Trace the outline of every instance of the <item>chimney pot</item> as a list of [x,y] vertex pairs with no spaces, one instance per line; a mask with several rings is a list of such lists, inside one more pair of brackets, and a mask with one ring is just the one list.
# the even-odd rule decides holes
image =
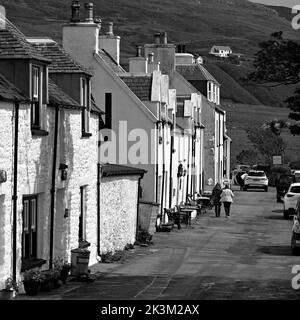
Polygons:
[[154,38],[155,44],[160,44],[160,40],[161,34],[160,33],[156,33],[155,35],[154,33]]
[[113,30],[113,22],[109,22],[108,25],[108,30],[107,35],[113,36],[114,35]]
[[152,52],[148,54],[148,61],[151,63],[155,62],[154,61],[154,53]]
[[162,42],[163,44],[167,44],[167,33],[165,32],[163,32],[161,36],[162,38]]
[[138,45],[137,47],[136,45],[136,57],[141,57],[142,55],[142,46]]
[[85,22],[92,23],[94,22],[93,13],[93,3],[86,3],[84,4],[85,8]]
[[73,1],[71,7],[71,22],[80,22],[79,9],[80,11],[80,5],[79,1]]

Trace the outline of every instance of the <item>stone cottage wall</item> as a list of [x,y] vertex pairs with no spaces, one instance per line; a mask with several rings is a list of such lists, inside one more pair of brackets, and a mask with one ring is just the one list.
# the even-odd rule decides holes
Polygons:
[[122,250],[128,244],[134,244],[136,235],[137,221],[138,182],[139,176],[119,176],[115,177],[102,177],[100,197],[101,197],[100,204],[100,210],[101,214],[100,225],[101,253],[113,252],[117,250]]
[[[65,110],[64,114],[65,132],[64,143],[65,147],[64,151],[64,155],[59,154],[59,158],[63,159],[65,155],[65,161],[68,166],[68,178],[59,191],[64,193],[63,206],[63,212],[65,208],[69,209],[69,214],[67,218],[61,219],[63,226],[61,224],[60,229],[65,232],[65,237],[63,241],[65,248],[65,256],[70,260],[71,250],[78,247],[79,214],[80,214],[80,186],[87,186],[87,205],[86,228],[86,240],[91,243],[89,250],[91,251],[90,260],[90,264],[97,262],[97,176],[98,148],[97,144],[98,138],[98,116],[91,113],[90,122],[90,132],[92,136],[88,138],[82,137],[81,124],[81,111],[77,110]],[[60,211],[56,213],[61,217],[64,213]],[[60,144],[62,139],[60,136]],[[59,235],[59,230],[56,234]],[[60,185],[58,180],[58,186]]]

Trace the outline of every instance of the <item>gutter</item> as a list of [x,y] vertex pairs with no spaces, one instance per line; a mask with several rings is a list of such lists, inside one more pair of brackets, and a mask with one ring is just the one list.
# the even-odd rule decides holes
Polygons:
[[14,170],[13,177],[13,194],[12,198],[13,202],[13,280],[16,281],[17,265],[17,201],[18,197],[17,192],[18,182],[17,178],[18,178],[18,148],[19,114],[19,110],[20,104],[19,102],[15,102],[15,133],[14,142],[15,146],[14,151],[14,167],[13,165]]
[[55,211],[54,213],[55,206],[56,180],[56,169],[57,155],[58,133],[58,126],[59,116],[60,106],[55,107],[55,119],[54,140],[53,160],[52,175],[52,183],[50,193],[51,193],[51,197],[50,218],[50,250],[49,265],[49,269],[52,269],[53,263],[53,258],[54,236],[54,227]]

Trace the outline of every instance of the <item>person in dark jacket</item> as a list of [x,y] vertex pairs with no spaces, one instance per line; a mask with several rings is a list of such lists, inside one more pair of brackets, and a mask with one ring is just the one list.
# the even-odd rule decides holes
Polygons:
[[214,205],[215,209],[215,211],[216,217],[220,217],[221,209],[221,198],[222,188],[220,184],[218,182],[213,189],[212,192],[212,204]]

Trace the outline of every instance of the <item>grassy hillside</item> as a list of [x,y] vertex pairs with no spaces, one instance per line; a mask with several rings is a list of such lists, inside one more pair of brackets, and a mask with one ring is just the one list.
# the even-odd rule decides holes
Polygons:
[[287,105],[283,102],[287,97],[292,95],[295,89],[295,86],[283,86],[270,88],[259,85],[247,84],[242,80],[251,72],[250,68],[243,66],[239,66],[223,62],[206,62],[205,66],[215,77],[222,85],[221,92],[222,99],[229,99],[235,102],[245,104],[261,104],[278,107],[284,107]]
[[[280,17],[276,11],[258,4],[251,3],[245,0],[120,0],[94,0],[94,6],[95,16],[100,17],[104,24],[109,21],[115,21],[115,32],[122,37],[122,47],[123,59],[134,53],[134,45],[138,43],[152,42],[152,37],[155,32],[162,31],[168,31],[170,43],[186,43],[195,51],[203,50],[208,51],[213,44],[230,45],[236,51],[247,54],[255,52],[257,48],[257,43],[268,37],[274,31],[283,30],[288,37],[296,38],[300,35],[290,27],[290,23],[284,18]],[[1,2],[7,9],[7,16],[14,23],[28,36],[51,36],[57,40],[61,40],[61,25],[70,19],[70,9],[71,1],[50,0],[2,0]],[[82,5],[81,11],[83,17],[83,5],[84,1],[80,1]]]
[[[234,104],[230,102],[223,102],[222,107],[227,111],[227,124],[228,134],[232,139],[232,149],[231,160],[233,166],[235,163],[237,154],[242,150],[252,149],[253,147],[251,143],[247,137],[246,130],[250,127],[254,128],[259,127],[264,123],[275,118],[280,119],[287,119],[289,111],[288,109],[264,106],[260,105],[254,105]],[[286,161],[295,161],[300,159],[300,137],[291,135],[288,130],[287,130],[282,133],[283,140],[287,143],[286,156]]]

